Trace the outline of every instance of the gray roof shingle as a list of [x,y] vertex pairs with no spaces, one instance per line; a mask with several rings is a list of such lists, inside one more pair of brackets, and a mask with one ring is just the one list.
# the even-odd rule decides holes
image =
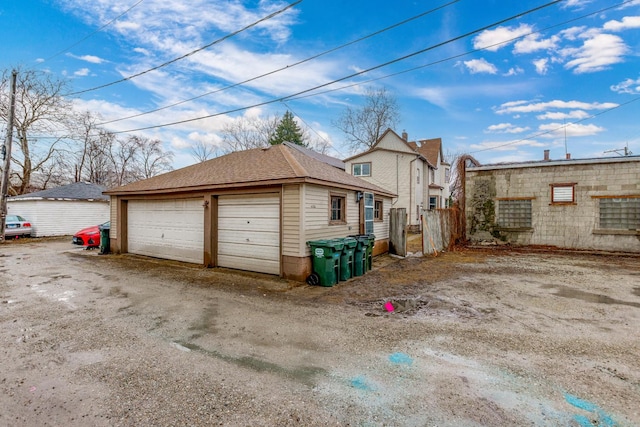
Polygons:
[[102,194],[106,187],[91,183],[78,182],[67,185],[39,191],[11,197],[10,200],[35,199],[50,199],[59,200],[63,199],[74,200],[103,200],[108,201],[110,197]]

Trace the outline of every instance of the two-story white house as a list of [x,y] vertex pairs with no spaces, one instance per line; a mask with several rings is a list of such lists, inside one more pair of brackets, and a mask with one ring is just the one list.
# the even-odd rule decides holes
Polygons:
[[407,225],[414,227],[420,227],[420,214],[422,209],[432,209],[446,207],[449,196],[449,186],[447,181],[449,174],[449,165],[442,160],[442,144],[440,139],[425,140],[414,142],[408,142],[406,133],[400,136],[391,129],[387,129],[375,144],[368,150],[344,160],[346,172],[364,179],[397,195],[388,208],[405,208],[408,216]]

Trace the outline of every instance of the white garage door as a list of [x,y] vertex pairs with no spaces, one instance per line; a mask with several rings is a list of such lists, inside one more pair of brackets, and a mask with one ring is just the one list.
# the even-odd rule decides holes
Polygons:
[[280,274],[280,198],[278,194],[262,194],[247,196],[221,196],[218,201],[218,266],[272,274]]
[[128,252],[142,255],[201,264],[204,260],[204,211],[202,199],[178,199],[176,200],[153,200],[145,201],[133,200],[128,202]]

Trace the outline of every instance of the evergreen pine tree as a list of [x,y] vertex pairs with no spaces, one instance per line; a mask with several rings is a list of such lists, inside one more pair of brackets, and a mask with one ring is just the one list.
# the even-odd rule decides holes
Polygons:
[[287,110],[283,117],[280,121],[273,135],[269,141],[270,145],[275,145],[280,144],[286,141],[302,146],[306,146],[306,145],[302,131],[295,121],[292,113]]

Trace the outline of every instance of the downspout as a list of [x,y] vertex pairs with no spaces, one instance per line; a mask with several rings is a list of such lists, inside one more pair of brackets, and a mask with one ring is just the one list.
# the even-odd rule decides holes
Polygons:
[[[413,215],[413,204],[412,202],[416,185],[413,178],[413,174],[416,160],[418,160],[416,156],[411,162],[410,160],[410,195],[409,199],[410,219]],[[408,224],[411,225],[411,222]]]

